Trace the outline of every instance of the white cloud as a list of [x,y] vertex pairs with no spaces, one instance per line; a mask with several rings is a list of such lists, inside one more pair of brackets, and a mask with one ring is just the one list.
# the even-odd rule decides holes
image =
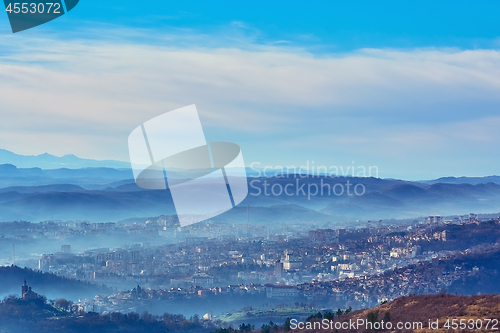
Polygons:
[[[379,149],[378,153],[390,156],[396,151],[401,153],[420,142],[433,142],[436,147],[450,148],[455,143],[493,145],[497,142],[498,119],[494,117],[500,105],[500,51],[492,50],[461,51],[452,49],[390,50],[362,50],[345,54],[317,55],[286,47],[256,46],[241,48],[220,48],[174,47],[123,42],[42,40],[28,38],[14,40],[8,38],[0,42],[0,47],[8,52],[0,56],[1,146],[18,152],[33,154],[48,151],[55,154],[74,153],[85,157],[127,159],[126,137],[131,130],[144,121],[171,109],[195,103],[209,132],[216,136],[225,127],[239,133],[257,155],[257,144],[249,142],[265,135],[268,151],[278,150],[284,139],[294,143],[315,141],[334,132],[344,149],[370,150],[373,144],[391,142],[392,150]],[[424,158],[425,150],[415,149]]]

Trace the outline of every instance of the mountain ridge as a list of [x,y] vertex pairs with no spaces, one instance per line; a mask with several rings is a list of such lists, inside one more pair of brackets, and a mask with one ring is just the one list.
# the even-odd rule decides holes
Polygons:
[[32,168],[36,167],[42,169],[51,169],[66,168],[73,169],[89,167],[127,168],[130,168],[130,163],[121,161],[111,160],[97,160],[80,158],[73,154],[67,154],[60,157],[47,153],[36,155],[22,155],[0,148],[0,164],[11,164],[16,166],[19,168]]

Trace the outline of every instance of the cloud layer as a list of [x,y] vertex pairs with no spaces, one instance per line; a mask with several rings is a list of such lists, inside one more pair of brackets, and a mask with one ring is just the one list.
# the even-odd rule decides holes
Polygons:
[[328,165],[351,164],[351,160],[368,165],[379,165],[383,177],[423,178],[448,174],[461,175],[493,174],[498,163],[500,88],[500,50],[421,49],[413,50],[383,50],[367,49],[345,54],[315,55],[299,49],[252,45],[241,48],[166,47],[167,42],[150,44],[115,41],[66,40],[30,38],[21,39],[6,38],[0,42],[0,49],[7,50],[0,54],[0,147],[24,154],[52,153],[60,155],[70,153],[89,158],[127,160],[127,135],[139,124],[164,112],[193,103],[197,105],[209,141],[232,141],[241,144],[246,161],[258,161],[264,164],[283,165],[309,160]]

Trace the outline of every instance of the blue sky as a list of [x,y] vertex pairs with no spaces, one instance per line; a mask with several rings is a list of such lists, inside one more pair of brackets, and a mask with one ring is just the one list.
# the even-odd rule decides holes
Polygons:
[[[66,37],[73,38],[75,30],[104,26],[128,27],[135,29],[149,29],[152,34],[160,33],[187,32],[221,35],[244,34],[259,43],[288,43],[299,46],[306,45],[315,48],[322,45],[326,50],[341,52],[365,48],[457,47],[470,49],[499,47],[498,37],[500,4],[496,1],[482,1],[473,3],[469,1],[318,1],[311,3],[300,1],[166,1],[153,0],[139,5],[131,1],[110,0],[106,1],[81,0],[78,10],[37,30],[41,33],[51,30],[64,30]],[[89,37],[99,38],[106,37],[106,30],[101,33]],[[2,30],[8,30],[5,18],[2,22]]]
[[48,24],[17,34],[10,33],[6,15],[0,17],[0,109],[3,119],[0,129],[0,147],[24,154],[50,153],[60,155],[71,153],[87,158],[127,160],[127,135],[140,123],[164,112],[192,103],[197,104],[208,141],[228,141],[240,144],[246,163],[259,162],[261,166],[302,165],[308,161],[327,166],[378,166],[381,177],[423,179],[444,176],[479,176],[499,174],[500,76],[500,1],[434,1],[318,1],[311,4],[301,1],[178,1],[153,1],[147,2],[82,0],[72,12]]

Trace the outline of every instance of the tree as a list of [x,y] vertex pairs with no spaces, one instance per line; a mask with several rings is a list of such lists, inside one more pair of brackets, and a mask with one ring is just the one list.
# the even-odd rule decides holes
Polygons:
[[70,310],[73,303],[73,302],[67,300],[63,298],[60,298],[55,301],[55,306],[58,308],[62,309],[66,311]]
[[[378,311],[374,311],[376,312],[369,312],[367,315],[367,321],[371,323],[374,327],[376,322],[377,324],[378,320]],[[374,330],[375,332],[375,329]]]
[[384,316],[383,321],[386,322],[386,323],[391,321],[391,317],[389,312],[385,312]]
[[253,326],[250,324],[247,325],[243,323],[239,326],[239,331],[244,332],[249,332],[254,330],[254,326]]
[[333,320],[335,315],[333,315],[335,314],[329,311],[328,311],[324,313],[323,317],[328,320]]
[[291,331],[291,319],[292,318],[288,317],[285,322],[284,327],[284,332],[288,332]]

